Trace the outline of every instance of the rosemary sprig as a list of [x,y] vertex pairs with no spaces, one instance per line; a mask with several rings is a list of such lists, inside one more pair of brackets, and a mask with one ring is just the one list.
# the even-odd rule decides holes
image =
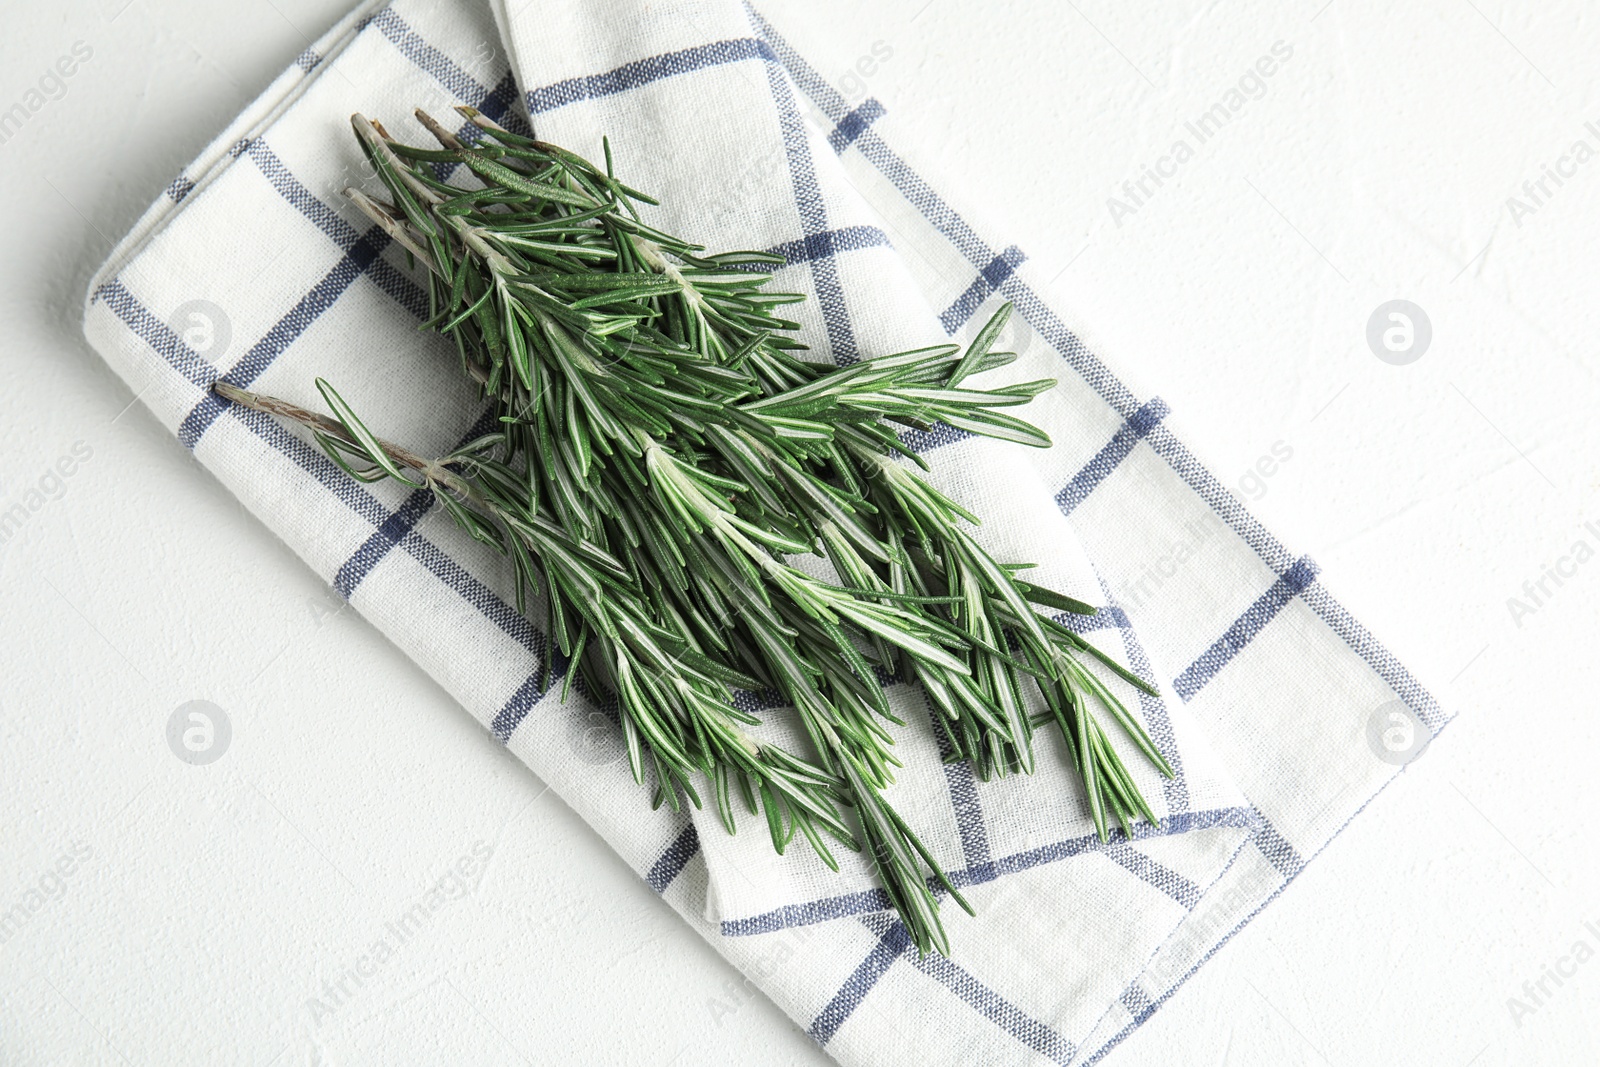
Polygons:
[[[613,177],[608,144],[604,171],[563,149],[506,131],[464,107],[479,136],[469,145],[418,111],[439,148],[407,147],[359,115],[354,130],[391,196],[386,204],[353,190],[351,199],[429,269],[432,316],[425,325],[453,337],[462,367],[498,409],[501,429],[433,461],[376,437],[329,384],[317,382],[334,418],[219,384],[226,398],[309,426],[326,452],[358,479],[394,478],[429,490],[465,531],[511,557],[520,609],[542,601],[549,636],[593,693],[616,693],[635,779],[653,769],[657,804],[700,803],[693,772],[709,778],[724,826],[734,832],[733,792],[764,817],[779,854],[798,832],[827,864],[837,866],[825,839],[869,853],[918,948],[948,953],[935,888],[972,910],[884,793],[898,764],[884,720],[897,724],[882,684],[894,677],[918,679],[941,712],[952,759],[969,759],[982,777],[1033,768],[1035,725],[1055,721],[1080,775],[1097,829],[1154,817],[1092,710],[1102,705],[1164,775],[1172,772],[1142,727],[1086,664],[1093,658],[1142,689],[1150,687],[1035,607],[1084,614],[1090,606],[1020,580],[969,534],[978,519],[928,484],[901,457],[926,467],[897,437],[890,423],[925,429],[938,423],[1042,448],[1049,438],[1001,409],[1026,403],[1053,381],[974,390],[965,380],[1015,359],[991,349],[1011,309],[998,312],[964,353],[951,344],[830,367],[797,358],[794,328],[774,311],[802,297],[766,291],[772,256],[751,252],[715,254],[647,225],[637,206],[655,202]],[[815,753],[809,758],[758,740],[743,729],[759,720],[733,706],[730,687],[771,691],[795,711]],[[833,581],[788,562],[807,555],[827,559]],[[1049,710],[1035,722],[1023,698],[1031,683]],[[482,184],[454,185],[444,176],[462,165]],[[840,815],[853,806],[860,837]]]

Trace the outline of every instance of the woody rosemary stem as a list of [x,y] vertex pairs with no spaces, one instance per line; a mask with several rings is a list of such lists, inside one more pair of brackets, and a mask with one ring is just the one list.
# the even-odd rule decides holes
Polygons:
[[[294,421],[355,447],[360,445],[339,421],[277,397],[245,390],[220,379],[212,384],[213,391],[228,401],[265,414]],[[466,500],[482,505],[488,505],[471,485],[438,461],[426,459],[410,450],[381,438],[375,438],[385,454],[397,464],[421,474],[430,484],[448,489]]]
[[[900,431],[942,428],[1043,449],[1049,435],[1007,412],[1055,385],[1052,378],[979,388],[967,382],[1017,359],[995,348],[1011,309],[1002,305],[964,350],[952,343],[864,358],[844,367],[799,357],[798,324],[775,313],[805,297],[766,288],[780,257],[750,250],[715,253],[649,225],[639,207],[656,201],[615,178],[608,145],[603,169],[562,148],[513,133],[465,107],[466,134],[417,113],[438,147],[406,146],[375,121],[354,116],[355,136],[388,192],[388,202],[352,189],[350,197],[426,275],[429,329],[453,340],[461,369],[497,416],[490,432],[432,460],[374,435],[327,381],[316,381],[333,417],[219,382],[215,390],[228,401],[302,425],[350,477],[426,488],[462,531],[510,559],[518,611],[543,610],[547,690],[555,668],[617,714],[635,781],[654,779],[656,805],[702,804],[696,785],[709,779],[723,826],[735,833],[734,798],[764,820],[778,854],[798,835],[827,866],[838,868],[825,838],[866,854],[918,950],[950,951],[937,909],[944,893],[971,910],[934,855],[885,798],[896,771],[894,682],[919,683],[951,761],[968,761],[979,779],[1035,770],[1035,727],[1055,723],[1100,838],[1155,816],[1098,717],[1102,707],[1158,774],[1173,772],[1144,727],[1090,668],[1093,660],[1145,693],[1155,690],[1080,636],[1066,618],[1096,609],[1018,577],[1032,564],[997,560],[970,533],[980,518],[932,486]],[[808,759],[751,736],[757,705],[791,724],[813,751]]]

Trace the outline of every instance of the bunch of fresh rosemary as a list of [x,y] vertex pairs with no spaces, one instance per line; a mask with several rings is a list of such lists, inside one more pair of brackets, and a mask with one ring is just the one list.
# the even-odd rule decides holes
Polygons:
[[[384,204],[352,189],[351,198],[430,272],[433,328],[455,339],[462,367],[498,409],[499,429],[440,458],[427,458],[375,436],[328,383],[317,381],[334,417],[218,383],[226,399],[303,423],[352,477],[426,487],[465,531],[511,558],[520,610],[530,589],[566,664],[592,696],[615,695],[635,779],[654,773],[656,804],[700,803],[696,774],[707,776],[726,830],[735,831],[735,793],[751,813],[763,813],[779,854],[798,832],[836,870],[828,841],[868,852],[919,950],[949,953],[935,894],[939,886],[972,910],[884,793],[898,765],[885,721],[897,724],[883,689],[890,679],[919,680],[939,712],[952,759],[970,760],[981,777],[1034,768],[1033,729],[1054,721],[1065,739],[1098,830],[1153,816],[1090,706],[1104,707],[1162,773],[1172,773],[1143,728],[1086,664],[1088,656],[1139,687],[1149,687],[1035,606],[1086,615],[1092,607],[1019,579],[1027,564],[996,562],[968,532],[978,518],[930,486],[900,456],[924,466],[889,424],[927,429],[937,423],[1038,447],[1050,444],[1043,433],[999,409],[1024,404],[1053,381],[977,390],[967,380],[1015,358],[990,349],[1011,310],[997,312],[964,353],[951,344],[832,366],[801,360],[778,307],[804,298],[767,291],[762,267],[782,259],[750,251],[715,255],[645,224],[636,205],[655,201],[614,179],[608,145],[604,171],[563,149],[509,132],[463,107],[477,131],[467,144],[419,111],[439,148],[407,147],[359,115],[353,125],[391,200]],[[751,736],[757,718],[733,704],[731,688],[768,692],[795,711],[812,749],[802,754]],[[822,580],[786,560],[825,556],[832,576]],[[1024,687],[1036,687],[1048,711],[1029,715]],[[463,164],[482,184],[471,188],[447,180]]]

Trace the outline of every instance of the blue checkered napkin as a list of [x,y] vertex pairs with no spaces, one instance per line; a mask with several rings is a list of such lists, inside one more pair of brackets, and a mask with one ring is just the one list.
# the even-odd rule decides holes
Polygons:
[[[714,248],[782,248],[791,260],[776,283],[814,298],[796,309],[814,353],[839,361],[947,340],[946,332],[885,234],[882,221],[849,183],[825,137],[798,115],[792,86],[777,65],[739,61],[756,55],[745,14],[735,4],[692,5],[542,5],[535,20],[507,19],[503,29],[523,86],[540,135],[598,159],[607,134],[620,171],[663,201],[651,221]],[[895,738],[904,765],[891,800],[928,838],[944,866],[981,883],[1052,856],[1099,846],[1057,735],[1042,734],[1041,771],[1033,777],[976,783],[965,766],[945,768],[921,689],[900,684],[888,694],[898,716],[913,725]],[[946,431],[917,440],[934,468],[934,482],[986,518],[979,535],[999,559],[1041,562],[1040,582],[1101,601],[1097,577],[1062,513],[1017,446]],[[880,899],[867,858],[843,856],[844,872],[836,875],[804,848],[780,860],[760,833],[724,834],[712,809],[693,814],[709,874],[707,913],[728,933],[751,934],[877,908]],[[1205,885],[1234,853],[1253,819],[1175,699],[1140,701],[1132,687],[1118,687],[1183,763],[1183,775],[1167,783],[1140,759],[1128,763],[1162,821],[1160,832],[1206,827],[1187,875]],[[1121,613],[1111,609],[1088,623],[1100,643],[1131,661],[1141,654]],[[709,39],[731,61],[695,67],[683,65]],[[707,121],[706,100],[717,100],[714,121]],[[629,72],[593,77],[592,70]]]
[[[983,508],[1054,498],[1057,513],[1107,505],[1109,536],[1036,533],[1044,517],[1011,512],[993,535],[1044,538],[1054,552],[1026,551],[1106,590],[1101,640],[1148,675],[1174,680],[1165,700],[1140,705],[1147,722],[1185,767],[1182,781],[1162,790],[1163,834],[1098,850],[1065,823],[1006,799],[1017,783],[975,784],[955,767],[941,784],[945,819],[929,837],[984,911],[979,921],[951,917],[956,959],[918,959],[874,893],[830,891],[747,916],[737,909],[794,887],[748,856],[705,855],[688,820],[643,810],[599,709],[554,706],[540,690],[545,639],[507,606],[504,566],[464,539],[416,493],[353,484],[301,439],[264,418],[222,408],[204,388],[216,377],[307,400],[313,374],[329,375],[388,434],[444,450],[483,414],[451,370],[452,356],[414,331],[423,293],[386,240],[341,204],[339,189],[367,182],[344,119],[354,109],[387,117],[464,102],[517,127],[517,98],[486,9],[407,3],[359,11],[301,58],[153,207],[95,280],[84,324],[91,340],[202,462],[558,791],[661,893],[844,1063],[1059,1062],[1093,1056],[1137,1023],[1288,879],[1393,772],[1359,745],[1355,709],[1397,693],[1431,731],[1442,721],[1430,699],[1325,595],[1310,563],[1298,564],[1236,507],[1163,425],[1160,401],[1141,405],[1024,286],[1015,248],[996,254],[887,147],[881,107],[846,108],[754,13],[695,4],[654,20],[631,5],[540,5],[501,20],[522,63],[527,105],[551,137],[567,110],[609,101],[626,172],[658,177],[654,190],[691,203],[700,179],[668,168],[657,176],[624,145],[650,143],[653,94],[677,84],[742,115],[760,87],[783,150],[736,176],[743,189],[761,189],[766,166],[787,178],[765,231],[757,214],[706,223],[763,234],[801,264],[784,273],[785,287],[808,287],[826,312],[806,327],[818,352],[841,358],[903,345],[926,329],[897,266],[855,269],[887,239],[914,249],[912,282],[949,332],[964,329],[995,286],[1017,302],[1031,329],[1017,333],[1035,372],[1065,376],[1062,390],[1035,403],[1060,445],[1032,465],[984,460]],[[1123,596],[1145,527],[1169,533],[1198,508],[1223,529],[1195,554],[1204,577],[1172,578],[1148,599]],[[1188,707],[1270,824],[1231,805]],[[927,783],[905,781],[895,802],[933,818]],[[939,440],[940,475],[960,479],[962,442]],[[877,213],[841,198],[840,161]],[[823,117],[822,143],[802,136],[802,109]],[[410,411],[405,396],[439,396],[435,412]],[[722,155],[749,159],[748,145],[723,140]],[[283,250],[262,272],[259,248]],[[575,144],[597,136],[572,126]]]

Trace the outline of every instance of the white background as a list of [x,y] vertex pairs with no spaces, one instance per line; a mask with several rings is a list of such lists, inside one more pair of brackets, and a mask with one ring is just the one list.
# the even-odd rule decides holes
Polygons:
[[[1588,960],[1517,1021],[1506,1004],[1581,941],[1600,950],[1600,785],[1595,776],[1599,563],[1587,564],[1520,620],[1506,606],[1600,522],[1596,272],[1600,158],[1532,201],[1521,190],[1581,139],[1600,153],[1600,103],[1591,80],[1600,22],[1576,0],[1483,0],[980,4],[769,0],[762,10],[847,95],[874,96],[919,135],[896,145],[952,202],[986,215],[992,244],[1019,243],[1052,296],[1090,324],[1107,360],[1144,395],[1162,395],[1215,473],[1237,485],[1281,441],[1293,457],[1241,491],[1290,549],[1311,554],[1349,605],[1460,718],[1279,900],[1108,1060],[1115,1064],[1561,1064],[1600,1058],[1600,962]],[[345,9],[343,0],[12,2],[0,41],[0,111],[82,40],[94,55],[1,150],[0,511],[18,501],[78,442],[93,454],[0,553],[0,912],[53,892],[0,949],[0,1063],[826,1063],[824,1054],[704,945],[553,796],[247,515],[134,400],[80,338],[77,308],[89,274],[141,211],[219,129]],[[1293,52],[1236,117],[1119,225],[1108,205],[1280,40]],[[321,1019],[307,1005],[474,848],[493,853],[431,924]],[[1396,297],[1420,304],[1432,323],[1432,347],[1408,367],[1381,363],[1363,338],[1370,313]],[[175,708],[200,698],[224,708],[234,736],[221,760],[199,768],[174,758],[164,732]],[[90,855],[58,883],[48,873],[76,846]]]

